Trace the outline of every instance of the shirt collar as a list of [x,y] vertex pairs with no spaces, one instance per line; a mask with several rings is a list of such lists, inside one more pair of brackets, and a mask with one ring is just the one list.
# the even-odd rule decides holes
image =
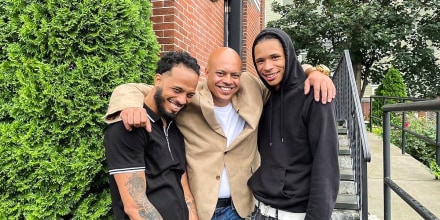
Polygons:
[[152,110],[151,110],[145,103],[143,107],[146,109],[147,113],[147,117],[150,118],[148,119],[154,123],[157,121],[158,121],[162,118],[159,115]]

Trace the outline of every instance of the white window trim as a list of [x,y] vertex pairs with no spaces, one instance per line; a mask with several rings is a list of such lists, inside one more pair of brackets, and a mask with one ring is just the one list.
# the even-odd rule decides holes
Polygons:
[[255,4],[256,5],[258,10],[260,11],[261,9],[260,8],[260,4],[261,4],[260,0],[253,0]]

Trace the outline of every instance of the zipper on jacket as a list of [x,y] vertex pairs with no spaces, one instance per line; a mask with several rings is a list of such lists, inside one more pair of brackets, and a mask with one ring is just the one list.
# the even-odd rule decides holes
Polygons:
[[163,126],[163,130],[166,138],[167,144],[168,149],[171,157],[172,161],[175,161],[171,150],[169,141],[168,132],[169,129],[171,124],[174,121],[170,121],[172,122],[168,123],[167,127],[165,129],[165,126]]

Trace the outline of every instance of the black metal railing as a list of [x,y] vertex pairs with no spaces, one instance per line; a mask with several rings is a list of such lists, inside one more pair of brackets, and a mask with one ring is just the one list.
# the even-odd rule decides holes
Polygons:
[[[438,145],[440,137],[440,127],[439,112],[435,112],[436,116],[435,119],[432,117],[426,118],[427,121],[431,120],[435,120],[435,124],[436,130],[435,138],[429,137],[425,135],[419,133],[411,129],[406,125],[407,121],[407,113],[412,112],[408,110],[401,110],[401,118],[399,124],[395,124],[392,122],[390,122],[390,128],[397,130],[401,132],[401,138],[400,145],[402,154],[406,154],[407,136],[410,135],[418,140],[423,142],[429,145],[436,146]],[[376,96],[370,96],[369,129],[371,133],[373,129],[373,125],[378,126],[383,126],[383,111],[384,110],[380,109],[381,114],[380,115],[381,117],[374,116],[373,101],[378,101],[384,104],[384,107],[391,99],[394,103],[392,104],[398,104],[411,103],[423,101],[428,101],[430,100],[420,98],[400,97]],[[436,153],[436,161],[437,165],[440,165],[440,151],[437,146]],[[418,158],[418,155],[411,155],[417,158]],[[422,161],[426,166],[426,161]],[[374,123],[374,121],[379,122],[381,123]]]
[[335,100],[336,108],[336,112],[338,120],[343,120],[347,129],[347,134],[350,141],[350,149],[353,167],[354,179],[356,186],[358,202],[360,209],[360,216],[361,220],[368,220],[368,196],[367,173],[367,162],[370,162],[371,157],[366,135],[366,131],[359,97],[351,61],[349,51],[345,50],[343,55],[340,60],[337,68],[333,77],[333,81],[337,89],[337,95]]
[[[401,97],[381,96],[377,96],[373,95],[375,96],[370,96],[369,101],[369,131],[372,132],[373,126],[373,124],[380,125],[382,125],[383,117],[382,119],[382,114],[375,115],[372,113],[378,111],[382,112],[382,107],[387,104],[391,104],[402,103],[418,101],[426,101],[427,99],[411,97]],[[377,101],[375,102],[381,102],[382,104],[381,106],[377,106],[381,108],[379,109],[375,109],[373,103],[373,102]],[[393,125],[391,126],[395,126],[397,125]]]
[[419,214],[425,219],[438,220],[438,218],[410,195],[396,184],[391,178],[390,154],[391,128],[391,112],[420,111],[432,111],[437,112],[436,121],[437,119],[436,136],[436,159],[437,165],[439,165],[440,159],[440,147],[439,122],[440,100],[431,100],[427,101],[422,101],[410,103],[387,104],[383,106],[383,149],[384,171],[384,216],[385,220],[391,220],[391,189],[397,194]]
[[[373,125],[379,126],[383,126],[382,121],[383,123],[383,112],[382,107],[388,104],[406,103],[410,102],[423,101],[427,101],[427,99],[411,97],[401,97],[379,96],[370,96],[370,100],[369,105],[370,109],[369,114],[369,131],[373,133]],[[407,116],[406,111],[402,111],[402,117],[400,125],[392,122],[390,124],[391,127],[395,129],[401,130],[401,151],[404,155],[406,151],[406,133],[408,133],[425,142],[425,143],[429,143],[435,145],[435,142],[427,137],[426,137],[411,130],[406,128],[407,126],[404,124],[407,122],[406,117]],[[375,102],[379,102],[383,104],[381,106],[372,104]],[[380,113],[375,115],[374,113]]]

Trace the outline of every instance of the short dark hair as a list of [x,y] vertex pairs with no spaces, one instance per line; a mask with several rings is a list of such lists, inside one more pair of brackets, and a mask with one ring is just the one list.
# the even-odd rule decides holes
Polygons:
[[[286,46],[284,41],[282,40],[281,40],[280,36],[277,35],[273,33],[269,32],[267,32],[260,34],[254,41],[253,49],[254,49],[256,45],[262,42],[262,41],[269,40],[273,39],[278,40],[278,41],[281,45],[283,49],[284,54],[288,54],[286,50],[287,47]],[[254,51],[253,52],[254,54]]]
[[279,38],[279,37],[272,33],[264,33],[257,37],[258,38],[253,41],[255,41],[255,45],[261,42],[262,41],[268,40],[271,39],[275,39],[281,42]]
[[194,70],[197,75],[200,75],[200,67],[197,62],[197,60],[188,53],[184,51],[173,51],[165,53],[158,62],[156,72],[158,74],[162,74],[169,71],[175,66],[179,64],[182,64],[187,67],[193,70]]
[[287,48],[283,41],[282,41],[280,37],[273,33],[269,32],[266,32],[262,34],[255,39],[254,46],[262,42],[262,41],[276,39],[274,40],[278,40],[283,48],[284,54],[287,54],[286,49]]

